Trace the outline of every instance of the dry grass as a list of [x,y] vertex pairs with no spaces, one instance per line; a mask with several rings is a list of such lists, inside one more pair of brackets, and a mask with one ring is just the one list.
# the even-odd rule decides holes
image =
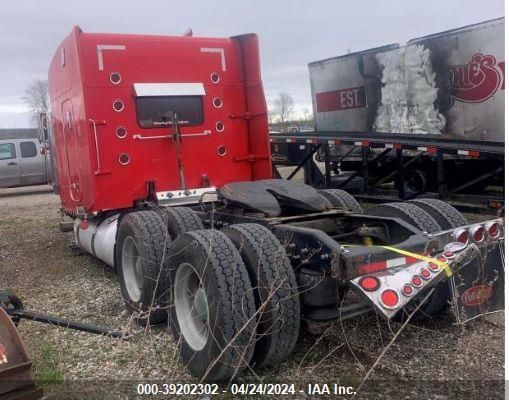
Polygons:
[[[177,344],[164,326],[146,328],[136,326],[125,310],[116,275],[100,262],[87,255],[73,256],[67,247],[71,234],[58,231],[59,214],[57,196],[38,188],[26,189],[0,189],[0,287],[12,287],[24,301],[26,308],[110,327],[132,329],[132,339],[124,341],[28,322],[21,322],[20,332],[36,365],[45,365],[44,347],[52,349],[51,365],[54,370],[61,371],[64,382],[50,380],[46,392],[53,398],[69,398],[69,383],[80,391],[71,397],[90,398],[135,398],[135,383],[143,381],[196,382],[178,361]],[[303,332],[292,356],[281,364],[258,371],[243,373],[235,382],[251,382],[294,383],[302,390],[310,382],[331,382],[358,387],[372,366],[376,365],[357,398],[390,398],[394,397],[421,398],[498,398],[503,389],[504,337],[503,315],[496,315],[474,321],[463,327],[453,325],[453,315],[445,315],[433,321],[408,324],[387,349],[401,325],[384,323],[374,314],[367,314],[350,320],[337,322],[317,337]],[[298,393],[292,398],[306,398],[305,393]]]

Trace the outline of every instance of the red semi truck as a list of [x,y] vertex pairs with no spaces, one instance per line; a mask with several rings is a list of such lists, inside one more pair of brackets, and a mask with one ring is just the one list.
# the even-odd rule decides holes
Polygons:
[[501,243],[504,237],[502,218],[471,226],[457,210],[442,201],[430,199],[380,205],[366,214],[354,198],[342,190],[317,190],[309,186],[272,177],[266,104],[260,75],[258,41],[254,34],[223,39],[84,33],[77,26],[58,48],[50,66],[49,81],[51,104],[51,145],[58,176],[58,190],[65,213],[74,218],[74,244],[116,269],[126,307],[143,323],[168,321],[179,344],[182,361],[196,377],[211,380],[228,380],[250,365],[259,368],[280,362],[294,350],[302,322],[312,329],[341,317],[347,318],[375,310],[384,318],[431,317],[443,311],[450,301],[461,321],[502,307],[503,279]]

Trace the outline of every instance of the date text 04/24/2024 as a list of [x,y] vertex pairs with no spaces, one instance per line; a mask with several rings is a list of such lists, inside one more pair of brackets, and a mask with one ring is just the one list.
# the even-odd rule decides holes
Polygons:
[[136,385],[136,390],[138,394],[156,394],[181,395],[217,395],[223,393],[230,393],[234,395],[291,395],[299,392],[308,395],[355,395],[356,393],[353,387],[349,386],[340,385],[336,383],[309,383],[305,385],[303,389],[298,387],[294,384],[272,383],[243,383],[239,384],[233,383],[226,388],[222,389],[216,384],[177,384],[173,383],[169,384],[146,383]]

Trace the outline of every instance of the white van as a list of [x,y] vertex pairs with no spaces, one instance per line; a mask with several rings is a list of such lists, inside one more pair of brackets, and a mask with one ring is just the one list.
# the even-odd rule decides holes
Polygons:
[[49,164],[46,156],[42,150],[44,146],[38,139],[0,139],[0,187],[8,187],[34,185],[48,183],[51,177],[49,175]]

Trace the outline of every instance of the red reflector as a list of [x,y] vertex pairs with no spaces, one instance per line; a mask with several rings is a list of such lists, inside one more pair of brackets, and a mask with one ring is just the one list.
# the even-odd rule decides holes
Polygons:
[[456,239],[458,242],[465,243],[465,244],[468,243],[468,233],[466,230],[462,230],[456,234]]
[[446,251],[442,254],[447,258],[453,258],[455,257],[455,253],[454,253],[450,251]]
[[411,296],[413,294],[414,290],[412,286],[408,284],[406,284],[403,286],[402,293],[406,296]]
[[391,289],[387,289],[382,292],[380,296],[380,301],[385,308],[396,308],[399,302],[399,297],[397,293],[393,290]]
[[431,263],[430,264],[429,262],[428,267],[431,271],[438,271],[440,268],[437,264]]
[[88,220],[82,220],[79,225],[82,230],[86,230],[89,226],[89,224]]
[[490,225],[487,230],[490,237],[494,238],[498,237],[500,231],[497,223],[494,223]]
[[484,240],[484,229],[480,226],[476,227],[474,227],[471,231],[472,237],[475,242],[480,242]]
[[423,279],[429,279],[431,276],[431,272],[427,269],[423,268],[422,270],[421,268],[420,274]]
[[411,282],[414,287],[421,287],[423,283],[423,281],[420,276],[415,275],[414,277],[413,275]]
[[359,282],[360,287],[364,290],[370,292],[376,291],[380,286],[380,282],[378,278],[371,276],[366,276],[362,278],[361,278]]

